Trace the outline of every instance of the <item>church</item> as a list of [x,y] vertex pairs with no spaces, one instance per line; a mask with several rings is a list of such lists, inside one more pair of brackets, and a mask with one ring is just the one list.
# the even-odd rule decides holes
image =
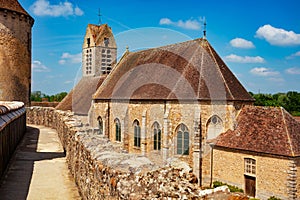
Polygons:
[[[283,109],[257,107],[253,106],[254,100],[230,70],[207,40],[205,35],[201,38],[155,48],[132,52],[128,48],[117,62],[117,46],[111,29],[107,24],[99,25],[92,25],[88,24],[82,50],[82,71],[83,77],[68,95],[56,108],[63,110],[72,110],[75,114],[88,117],[89,126],[99,129],[99,134],[120,145],[124,151],[148,157],[155,162],[166,164],[173,158],[185,162],[193,169],[193,173],[197,175],[200,185],[207,186],[211,185],[214,180],[223,181],[241,188],[250,196],[266,199],[272,195],[281,197],[295,199],[300,191],[300,164],[298,156],[300,133],[300,124]],[[270,171],[278,177],[273,177],[281,182],[271,187],[265,187],[271,180],[263,174],[264,166],[268,166]],[[280,125],[281,129],[266,125],[275,118]],[[285,168],[282,173],[276,173],[276,164],[281,163]],[[267,148],[263,148],[264,144],[270,142],[267,137],[278,142],[272,142]],[[282,137],[276,137],[277,132],[281,131]],[[283,142],[287,145],[277,146]],[[274,171],[271,164],[275,166]]]

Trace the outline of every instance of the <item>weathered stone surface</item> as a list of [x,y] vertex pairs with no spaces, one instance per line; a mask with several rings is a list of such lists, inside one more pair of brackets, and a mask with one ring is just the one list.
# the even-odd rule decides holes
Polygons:
[[123,146],[119,144],[112,143],[108,139],[96,134],[95,131],[83,126],[73,113],[60,111],[50,108],[32,107],[27,109],[27,123],[34,124],[42,124],[56,129],[65,150],[69,169],[74,177],[83,199],[160,199],[228,199],[231,195],[227,187],[223,187],[218,189],[202,190],[198,185],[197,177],[193,174],[191,169],[177,160],[169,160],[167,166],[161,166],[153,162],[146,157],[135,154],[129,154],[124,151]]

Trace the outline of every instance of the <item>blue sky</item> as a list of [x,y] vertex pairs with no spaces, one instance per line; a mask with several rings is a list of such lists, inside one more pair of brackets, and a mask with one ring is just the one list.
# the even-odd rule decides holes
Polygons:
[[47,94],[53,94],[65,91],[69,92],[81,74],[81,49],[87,24],[99,24],[98,9],[101,8],[101,22],[109,24],[114,32],[118,47],[118,56],[122,55],[127,45],[131,51],[164,45],[202,37],[204,16],[207,23],[207,39],[242,83],[248,91],[266,93],[274,93],[292,91],[300,91],[300,16],[299,12],[300,0],[228,0],[224,1],[210,0],[176,0],[172,1],[154,0],[150,1],[140,0],[115,1],[107,0],[87,0],[83,1],[75,0],[18,0],[31,15],[36,20],[33,29],[32,59],[33,75],[32,91],[41,91]]

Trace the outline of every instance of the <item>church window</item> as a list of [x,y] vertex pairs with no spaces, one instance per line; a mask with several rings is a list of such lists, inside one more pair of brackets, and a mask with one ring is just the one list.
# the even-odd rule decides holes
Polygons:
[[189,134],[187,126],[183,124],[180,124],[177,128],[177,147],[176,145],[177,154],[182,155],[189,155]]
[[121,141],[121,124],[119,120],[120,119],[115,119],[115,127],[116,137],[116,141],[122,142]]
[[107,58],[111,58],[111,55],[107,55]]
[[216,138],[223,130],[223,123],[221,119],[221,118],[216,115],[214,115],[208,120],[207,127],[207,137],[208,141],[210,139]]
[[161,130],[159,125],[156,121],[153,125],[153,149],[156,150],[160,150],[161,148]]
[[134,146],[137,147],[141,147],[141,139],[140,126],[138,121],[136,119],[133,124],[134,126]]
[[86,50],[86,53],[90,52],[88,51],[90,50]]
[[249,158],[245,158],[244,161],[244,166],[245,170],[244,168],[246,174],[255,175],[256,173],[256,160]]
[[108,49],[107,52],[109,55],[111,51]]
[[98,122],[99,134],[101,134],[102,136],[103,132],[103,122],[101,117],[100,115],[97,119]]
[[102,49],[102,53],[105,53],[105,49]]

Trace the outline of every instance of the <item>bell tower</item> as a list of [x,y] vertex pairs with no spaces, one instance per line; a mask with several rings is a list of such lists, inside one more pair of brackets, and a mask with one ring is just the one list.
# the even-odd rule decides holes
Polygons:
[[87,28],[86,33],[84,39],[82,50],[82,69],[83,77],[94,76],[100,76],[105,75],[110,73],[113,67],[116,63],[117,55],[117,48],[116,44],[111,28],[107,24],[97,25],[89,24]]

